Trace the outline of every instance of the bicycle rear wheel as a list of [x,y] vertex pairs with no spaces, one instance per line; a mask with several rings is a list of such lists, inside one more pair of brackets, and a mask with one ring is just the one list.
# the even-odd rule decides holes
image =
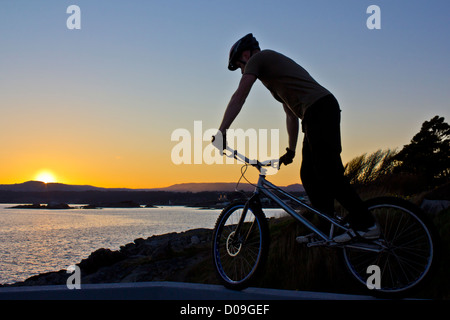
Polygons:
[[269,243],[269,234],[267,222],[264,213],[260,209],[250,206],[246,214],[245,219],[239,230],[237,230],[238,224],[244,211],[245,203],[241,202],[235,202],[224,209],[218,218],[214,231],[212,249],[215,269],[218,276],[222,283],[228,288],[236,290],[241,290],[249,286],[251,282],[262,268],[267,258]]
[[[437,236],[433,226],[421,210],[409,202],[402,199],[390,197],[379,197],[366,202],[370,211],[376,219],[381,231],[381,237],[376,243],[381,247],[381,252],[373,252],[345,246],[343,252],[345,262],[350,273],[374,295],[389,297],[397,297],[409,294],[423,284],[430,275],[436,259]],[[368,286],[368,282],[371,282],[374,278],[369,279],[373,273],[368,266],[378,266],[380,273],[378,287]]]

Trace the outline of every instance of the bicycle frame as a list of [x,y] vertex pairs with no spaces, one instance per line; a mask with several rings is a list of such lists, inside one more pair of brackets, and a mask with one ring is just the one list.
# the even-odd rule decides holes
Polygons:
[[[323,213],[309,205],[307,203],[285,191],[266,180],[266,176],[261,172],[264,166],[270,166],[270,164],[264,164],[258,161],[250,160],[236,151],[231,149],[226,149],[232,152],[232,157],[252,166],[256,167],[260,174],[253,196],[248,200],[245,206],[236,230],[236,234],[238,234],[241,226],[245,219],[247,211],[251,201],[256,197],[259,197],[261,193],[278,204],[283,209],[291,216],[308,228],[322,239],[320,243],[316,241],[316,245],[342,246],[355,248],[369,251],[378,252],[382,251],[382,246],[376,242],[371,242],[373,245],[366,243],[350,243],[342,245],[334,242],[333,240],[335,227],[344,230],[345,233],[350,229],[340,223],[339,219],[335,218]],[[329,235],[327,235],[320,230],[312,223],[284,201],[274,193],[274,191],[279,193],[331,223]],[[315,245],[312,242],[309,246]]]
[[338,220],[327,215],[308,205],[308,204],[294,196],[271,183],[265,179],[265,175],[260,174],[257,186],[254,194],[263,193],[267,197],[275,202],[290,215],[308,228],[316,234],[323,240],[327,242],[331,242],[333,238],[334,228],[331,226],[330,233],[328,236],[320,230],[312,223],[307,219],[296,211],[284,201],[277,196],[272,190],[279,193],[288,198],[296,203],[313,212],[331,223],[332,225],[337,227],[346,231],[349,229],[340,224]]

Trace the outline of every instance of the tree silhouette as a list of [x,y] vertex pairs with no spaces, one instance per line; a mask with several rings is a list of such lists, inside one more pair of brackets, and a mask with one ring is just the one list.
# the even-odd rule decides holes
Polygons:
[[429,121],[425,121],[422,125],[420,132],[415,135],[409,144],[404,146],[402,150],[393,159],[398,161],[397,172],[403,172],[421,176],[428,185],[435,185],[442,182],[447,182],[450,175],[450,125],[445,122],[443,117],[435,116]]

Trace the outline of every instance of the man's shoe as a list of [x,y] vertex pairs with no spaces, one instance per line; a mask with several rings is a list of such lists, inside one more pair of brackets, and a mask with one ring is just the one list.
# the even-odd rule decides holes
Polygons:
[[362,231],[360,230],[355,231],[352,229],[350,229],[346,232],[338,236],[334,237],[333,241],[334,240],[337,243],[342,243],[347,242],[358,236],[367,240],[379,239],[380,235],[380,230],[377,224],[374,225]]

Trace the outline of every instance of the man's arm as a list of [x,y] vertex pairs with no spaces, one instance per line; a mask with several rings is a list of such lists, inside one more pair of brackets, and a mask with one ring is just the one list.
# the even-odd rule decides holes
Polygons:
[[219,130],[224,134],[231,125],[239,113],[254,83],[257,79],[255,75],[249,74],[244,74],[241,79],[238,88],[231,98],[231,99],[227,107],[221,124]]
[[299,120],[297,116],[289,109],[289,107],[284,104],[283,105],[284,110],[286,113],[286,125],[288,134],[289,142],[289,149],[294,152],[295,152],[298,138],[299,128]]

